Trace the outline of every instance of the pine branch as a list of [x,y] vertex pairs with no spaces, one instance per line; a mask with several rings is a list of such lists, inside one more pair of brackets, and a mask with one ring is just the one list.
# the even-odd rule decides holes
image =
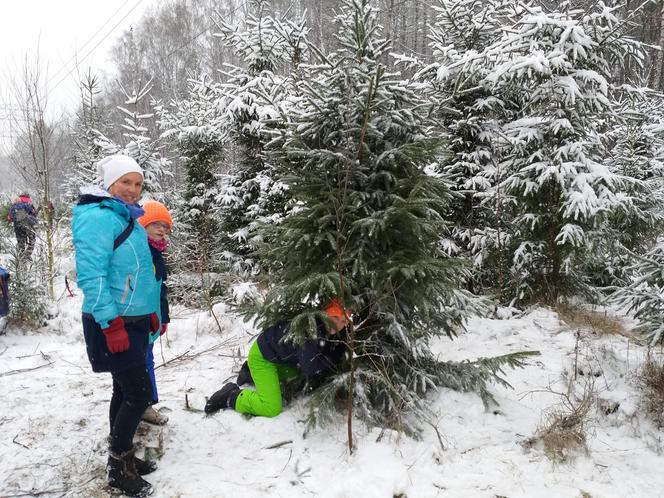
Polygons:
[[502,377],[505,373],[504,368],[508,367],[513,369],[526,367],[526,359],[539,355],[539,351],[524,351],[488,358],[480,358],[474,361],[452,362],[439,362],[439,380],[443,386],[462,392],[474,392],[479,394],[486,408],[493,404],[497,404],[496,400],[488,390],[487,383],[496,383],[508,388],[513,387]]

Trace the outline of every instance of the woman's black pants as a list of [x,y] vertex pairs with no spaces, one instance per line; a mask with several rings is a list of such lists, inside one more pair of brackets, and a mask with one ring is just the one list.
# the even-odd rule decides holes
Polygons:
[[117,453],[122,453],[132,448],[133,444],[133,437],[144,412],[152,400],[152,384],[145,364],[118,371],[112,372],[113,386],[113,392],[110,404],[109,414],[111,441],[111,450]]

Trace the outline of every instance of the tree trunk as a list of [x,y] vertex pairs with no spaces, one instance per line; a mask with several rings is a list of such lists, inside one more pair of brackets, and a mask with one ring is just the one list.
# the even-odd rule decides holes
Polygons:
[[388,13],[388,17],[386,22],[387,28],[386,38],[393,40],[395,37],[396,18],[395,13],[395,0],[390,0],[389,3]]
[[664,73],[664,52],[663,54],[664,46],[664,1],[660,0],[658,7],[658,38],[657,45],[659,46],[658,57],[658,64],[654,66],[654,70],[656,77],[653,87],[660,90],[664,87],[663,83]]
[[412,49],[413,52],[417,53],[419,49],[420,16],[421,4],[419,1],[416,1],[414,7],[414,20],[411,31],[413,32]]
[[324,4],[325,4],[324,0],[319,0],[318,5],[318,17],[317,26],[318,36],[318,45],[324,54],[326,52],[326,48],[323,39],[324,41]]
[[658,89],[662,87],[662,73],[664,61],[664,56],[662,52],[662,47],[664,47],[664,25],[663,21],[664,17],[664,0],[659,0],[657,7],[656,14],[653,19],[653,25],[657,38],[656,43],[660,48],[652,50],[652,68],[649,79],[648,84],[651,88]]
[[408,10],[406,8],[405,3],[401,5],[401,18],[400,20],[401,24],[399,36],[400,40],[401,49],[404,49],[406,47],[407,39],[407,14]]
[[347,402],[347,435],[349,451],[352,453],[354,449],[352,425],[353,409],[353,397],[355,366],[354,352],[355,338],[355,328],[351,322],[350,327],[348,344],[350,357],[349,378],[349,388]]
[[429,18],[429,11],[430,7],[426,4],[423,10],[423,14],[422,29],[423,29],[422,40],[420,51],[423,57],[427,59],[429,54],[428,47],[427,39]]

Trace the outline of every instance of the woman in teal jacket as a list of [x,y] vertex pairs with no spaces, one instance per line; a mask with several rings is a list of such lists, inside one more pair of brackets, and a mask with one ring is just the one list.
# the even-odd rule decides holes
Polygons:
[[142,415],[152,398],[152,386],[145,364],[149,333],[159,330],[159,320],[155,304],[159,290],[154,274],[152,259],[145,230],[134,220],[144,214],[138,205],[143,183],[143,172],[136,162],[128,156],[114,155],[101,160],[97,166],[104,188],[92,187],[81,189],[79,204],[73,208],[72,227],[73,241],[76,252],[76,265],[78,285],[83,292],[82,320],[87,352],[93,371],[112,373],[113,389],[109,411],[110,433],[110,447],[108,465],[108,483],[130,496],[147,496],[152,490],[151,485],[140,477],[156,469],[153,463],[135,458],[132,440]]

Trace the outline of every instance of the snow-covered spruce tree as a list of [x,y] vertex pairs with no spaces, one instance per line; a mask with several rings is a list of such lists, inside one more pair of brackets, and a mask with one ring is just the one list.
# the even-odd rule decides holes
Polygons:
[[559,297],[588,291],[587,281],[582,270],[593,231],[610,212],[628,207],[632,200],[622,192],[625,180],[604,166],[604,149],[599,135],[608,125],[613,115],[609,81],[611,76],[610,55],[620,51],[624,44],[612,10],[599,5],[590,11],[546,12],[532,7],[503,38],[486,49],[488,60],[496,60],[487,79],[512,109],[521,109],[520,113],[505,122],[501,128],[505,148],[500,168],[505,171],[505,177],[498,186],[511,203],[512,250],[511,283],[514,298],[519,301],[538,300],[553,302]]
[[39,273],[37,263],[19,253],[17,246],[11,246],[8,268],[10,273],[9,288],[10,309],[9,317],[12,322],[22,326],[37,328],[42,327],[46,322],[49,305],[47,287],[44,282],[39,280]]
[[[452,52],[460,54],[470,51],[479,52],[500,38],[505,27],[510,26],[522,15],[527,2],[520,0],[437,0],[432,6],[436,14],[436,19],[430,27],[429,36],[432,48],[435,52],[434,58],[445,56],[445,46]],[[434,65],[437,69],[441,65]]]
[[222,293],[218,277],[219,273],[226,270],[220,248],[221,233],[217,216],[219,209],[217,198],[219,194],[219,175],[224,158],[226,137],[222,126],[223,116],[218,103],[222,98],[221,87],[206,77],[190,81],[187,99],[157,106],[160,128],[164,130],[162,138],[172,144],[185,170],[185,183],[180,204],[173,207],[176,226],[173,235],[176,263],[181,275],[194,272],[203,280],[194,279],[197,285],[184,282],[178,287],[178,275],[172,276],[175,290],[181,286],[188,296],[187,303],[209,308],[216,296]]
[[368,0],[346,0],[338,17],[340,50],[327,56],[318,51],[321,59],[302,80],[302,95],[288,132],[279,169],[297,203],[297,209],[280,224],[261,227],[269,243],[261,248],[261,257],[273,262],[268,293],[257,310],[259,325],[268,326],[285,317],[291,320],[289,334],[296,342],[315,335],[315,318],[325,319],[323,312],[311,310],[339,295],[346,307],[355,311],[355,324],[346,339],[349,352],[346,364],[317,389],[310,401],[310,424],[330,420],[338,395],[348,399],[349,444],[352,449],[351,415],[356,414],[366,423],[394,427],[414,435],[427,412],[426,394],[442,385],[480,393],[485,401],[491,400],[486,383],[500,379],[501,367],[521,365],[521,354],[457,365],[440,361],[430,352],[429,341],[442,335],[453,336],[463,323],[470,296],[458,289],[467,273],[461,261],[446,256],[439,239],[448,229],[443,217],[451,198],[448,182],[437,175],[427,174],[427,167],[434,161],[439,142],[425,137],[425,119],[415,110],[423,107],[413,91],[380,63],[390,44],[380,38],[375,13]]
[[432,104],[432,114],[437,120],[430,133],[443,139],[448,145],[439,159],[437,169],[452,181],[452,190],[459,195],[452,202],[446,217],[452,225],[450,251],[473,259],[473,272],[469,283],[474,291],[492,288],[500,290],[508,281],[509,253],[510,221],[505,219],[507,196],[501,196],[497,185],[502,180],[500,141],[500,126],[511,111],[504,100],[486,80],[491,64],[484,60],[483,50],[501,38],[505,26],[511,26],[525,11],[524,2],[517,0],[439,0],[434,7],[437,13],[435,21],[429,29],[434,62],[426,65],[416,73],[415,79],[421,82]]
[[148,130],[144,123],[153,118],[155,114],[139,112],[139,104],[149,97],[151,83],[149,82],[140,89],[129,94],[123,87],[122,90],[126,98],[124,106],[118,106],[118,110],[124,115],[123,133],[124,145],[118,144],[106,136],[100,133],[96,143],[101,147],[103,155],[122,154],[132,157],[144,169],[144,191],[154,198],[159,200],[163,199],[163,191],[161,185],[161,181],[164,175],[170,175],[168,159],[162,156],[159,142],[147,135]]
[[611,302],[619,306],[638,319],[639,323],[635,330],[648,337],[652,345],[663,343],[664,335],[664,276],[662,269],[664,265],[664,241],[660,240],[656,246],[644,256],[634,255],[635,263],[626,269],[631,277],[631,281],[627,286],[618,288],[611,296]]
[[261,271],[261,263],[255,259],[255,232],[257,223],[278,223],[284,215],[287,201],[284,185],[273,177],[273,169],[264,150],[270,139],[270,128],[280,126],[284,120],[280,106],[289,94],[288,77],[280,76],[286,63],[297,63],[301,60],[306,32],[301,24],[281,22],[270,17],[270,3],[266,0],[251,0],[251,12],[242,31],[218,18],[217,24],[219,37],[244,61],[246,67],[230,66],[227,70],[228,81],[224,85],[225,98],[220,103],[227,113],[224,126],[228,129],[231,163],[229,171],[223,175],[220,197],[220,215],[224,253],[235,277],[244,281]]
[[617,103],[616,123],[604,138],[611,148],[605,161],[610,171],[629,179],[623,191],[633,200],[626,208],[612,212],[598,230],[602,233],[592,238],[590,254],[594,256],[586,259],[587,272],[592,283],[602,287],[627,285],[629,276],[625,269],[634,263],[633,253],[643,255],[654,247],[657,238],[662,232],[664,217],[662,206],[664,202],[664,156],[664,99],[662,95],[646,89],[623,85],[619,90],[620,99]]

